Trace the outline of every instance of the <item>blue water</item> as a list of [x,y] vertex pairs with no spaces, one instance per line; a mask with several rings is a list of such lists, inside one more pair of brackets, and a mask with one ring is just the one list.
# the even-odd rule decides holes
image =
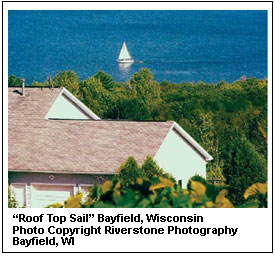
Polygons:
[[[267,11],[262,11],[9,11],[8,22],[8,46],[9,56],[8,69],[9,75],[13,74],[26,78],[28,85],[34,80],[43,81],[49,76],[53,76],[62,70],[74,70],[81,80],[93,75],[100,69],[109,74],[117,81],[127,81],[133,73],[138,71],[142,67],[147,67],[153,72],[155,80],[159,81],[166,80],[173,82],[188,81],[214,83],[223,80],[230,82],[237,80],[242,76],[262,78],[267,77]],[[132,56],[136,61],[143,61],[143,63],[136,62],[129,67],[119,66],[116,61],[123,41],[125,41]]]

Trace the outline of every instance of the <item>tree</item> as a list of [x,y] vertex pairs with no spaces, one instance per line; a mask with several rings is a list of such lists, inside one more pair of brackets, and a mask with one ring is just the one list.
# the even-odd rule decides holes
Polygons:
[[22,78],[18,77],[15,76],[17,75],[10,75],[8,78],[8,87],[22,87]]
[[144,173],[142,169],[140,168],[139,167],[134,157],[130,156],[120,167],[117,175],[122,187],[127,187],[132,184],[135,183],[137,178],[142,178],[144,177]]
[[112,77],[107,74],[106,73],[102,71],[98,71],[94,77],[95,78],[99,80],[102,84],[105,89],[110,91],[114,88],[115,84],[115,83]]
[[139,100],[136,98],[126,98],[122,97],[117,99],[116,104],[116,114],[117,118],[121,119],[134,120],[136,121],[141,120],[148,120],[150,116],[150,114],[148,110],[144,104]]
[[186,129],[200,144],[213,158],[213,160],[208,162],[207,167],[207,173],[206,175],[207,179],[212,179],[223,180],[225,179],[222,173],[223,164],[223,160],[221,158],[219,148],[219,140],[213,118],[215,116],[210,112],[204,112],[203,110],[194,111],[193,117],[190,121],[187,119],[183,119],[179,121],[180,125]]
[[151,70],[144,68],[146,69],[141,69],[139,73],[134,73],[129,81],[130,97],[133,98],[138,99],[136,100],[145,106],[145,107],[148,111],[149,115],[148,119],[158,119],[161,100],[160,93],[160,88],[159,83],[158,83],[153,80],[153,74],[149,71]]
[[72,71],[62,71],[64,72],[60,72],[54,77],[53,82],[54,87],[63,87],[67,89],[69,91],[76,96],[78,96],[79,88],[79,81],[80,83],[78,76]]
[[94,77],[91,77],[86,80],[82,81],[81,81],[78,94],[80,98],[86,106],[93,110],[96,113],[102,118],[108,118],[109,111],[111,111],[115,102],[113,94],[104,88],[100,80],[99,80]]
[[119,169],[118,173],[118,177],[123,187],[127,187],[136,182],[137,178],[141,178],[150,180],[155,177],[162,177],[168,179],[174,183],[176,183],[175,179],[171,174],[167,173],[157,165],[157,163],[149,156],[147,156],[143,163],[141,167],[139,167],[134,157],[131,156],[123,163]]
[[166,172],[158,166],[156,162],[149,156],[147,156],[142,165],[141,168],[144,173],[143,176],[149,179],[150,179],[154,177],[162,177],[170,180],[175,183],[176,183],[176,179],[170,174]]
[[223,157],[227,160],[224,163],[223,173],[226,179],[226,184],[229,184],[229,196],[230,200],[237,205],[244,203],[244,199],[243,195],[245,191],[245,189],[255,183],[265,183],[267,179],[267,166],[264,157],[260,155],[252,144],[244,135],[239,135],[241,136],[237,137],[232,141],[226,141],[227,146],[222,153]]

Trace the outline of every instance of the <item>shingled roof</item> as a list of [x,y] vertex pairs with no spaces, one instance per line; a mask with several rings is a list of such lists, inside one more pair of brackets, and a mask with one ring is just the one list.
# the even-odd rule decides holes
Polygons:
[[44,120],[45,116],[62,89],[54,89],[26,88],[24,97],[15,92],[16,88],[9,88],[9,141],[8,158],[9,171],[15,171],[59,173],[76,173],[109,174],[115,173],[121,164],[126,160],[128,156],[134,156],[140,165],[147,155],[154,156],[171,128],[174,122],[147,122],[88,120]]
[[21,92],[21,88],[9,87],[8,90],[8,113],[9,121],[15,122],[15,120],[21,120],[19,119],[30,120],[40,120],[44,119],[50,108],[62,90],[62,88],[56,88],[52,89],[46,88],[25,88],[24,92],[26,96],[22,97]]

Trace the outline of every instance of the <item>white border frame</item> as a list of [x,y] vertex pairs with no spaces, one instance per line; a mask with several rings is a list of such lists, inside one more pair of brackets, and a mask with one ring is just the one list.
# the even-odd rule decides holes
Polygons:
[[[61,10],[65,9],[74,10],[156,10],[171,10],[169,9],[182,10],[268,10],[268,110],[268,178],[269,184],[268,188],[269,204],[267,209],[184,209],[185,213],[198,213],[204,215],[206,219],[206,224],[221,225],[232,223],[240,228],[240,234],[237,242],[233,239],[209,239],[205,238],[200,240],[195,237],[178,238],[173,236],[168,237],[164,242],[168,247],[168,251],[179,252],[197,251],[220,252],[270,252],[273,244],[271,237],[272,227],[271,222],[273,207],[273,195],[272,191],[273,181],[273,177],[272,173],[273,167],[272,150],[273,142],[271,140],[273,133],[273,121],[272,96],[273,75],[272,64],[273,60],[272,37],[272,2],[203,2],[197,3],[183,2],[177,3],[165,2],[151,3],[147,4],[134,2],[134,3],[125,2],[121,3],[104,3],[92,2],[88,3],[66,2],[66,6],[62,3],[46,3],[28,2],[30,3],[18,2],[14,3],[10,2],[3,3],[3,19],[4,23],[3,32],[4,36],[3,43],[4,47],[3,54],[4,58],[3,67],[3,85],[7,84],[8,78],[7,66],[8,56],[8,43],[7,10]],[[4,160],[3,167],[3,182],[4,195],[3,200],[5,209],[3,213],[4,222],[2,227],[5,234],[2,247],[4,252],[10,252],[51,251],[41,247],[41,249],[35,247],[33,249],[23,248],[17,248],[10,246],[9,238],[13,235],[10,232],[11,216],[15,213],[22,213],[24,209],[7,209],[7,195],[8,165],[7,161],[8,157],[8,136],[7,122],[8,120],[7,108],[8,104],[7,96],[7,87],[4,86],[2,93],[4,93],[3,102],[4,111],[3,112],[4,130],[3,145],[4,149],[3,156]],[[103,251],[107,252],[110,247],[113,252],[122,251],[120,246],[122,241],[126,251],[148,251],[157,252],[158,248],[151,237],[145,240],[141,237],[139,242],[144,241],[143,248],[137,248],[136,237],[131,236],[123,237],[118,236],[113,240],[112,236],[108,241],[108,247],[106,247],[106,238],[97,241],[92,248],[86,249],[87,241],[83,239],[83,244],[80,242],[76,247],[62,248],[62,252],[89,252]],[[110,215],[118,212],[127,214],[142,212],[142,209],[98,209],[93,209],[95,213],[101,211]],[[44,212],[48,212],[56,214],[65,214],[72,213],[74,209],[43,209]],[[182,209],[156,209],[156,212],[163,214],[180,214]],[[41,213],[42,209],[28,209],[29,214],[36,215]],[[159,246],[162,246],[162,240],[160,236],[156,239]],[[84,213],[86,209],[76,209],[75,213],[80,212]],[[143,209],[154,213],[154,209]],[[184,242],[184,245],[179,248],[178,245]],[[60,252],[58,248],[51,252]],[[216,246],[211,248],[211,243]],[[261,241],[259,244],[259,237]]]

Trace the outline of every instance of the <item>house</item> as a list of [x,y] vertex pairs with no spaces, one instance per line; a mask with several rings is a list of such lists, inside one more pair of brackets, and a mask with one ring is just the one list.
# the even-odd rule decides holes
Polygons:
[[121,164],[130,156],[134,156],[138,163],[142,164],[147,155],[151,155],[161,168],[170,173],[178,180],[182,181],[184,186],[191,176],[198,174],[205,176],[207,162],[213,158],[189,135],[175,122],[170,121],[164,122],[146,122],[107,120],[102,120],[69,92],[63,88],[25,88],[23,94],[21,88],[9,88],[8,94],[8,156],[9,182],[20,206],[33,207],[37,208],[46,206],[52,203],[61,202],[80,191],[87,191],[88,187],[96,183],[101,183],[115,174]]

